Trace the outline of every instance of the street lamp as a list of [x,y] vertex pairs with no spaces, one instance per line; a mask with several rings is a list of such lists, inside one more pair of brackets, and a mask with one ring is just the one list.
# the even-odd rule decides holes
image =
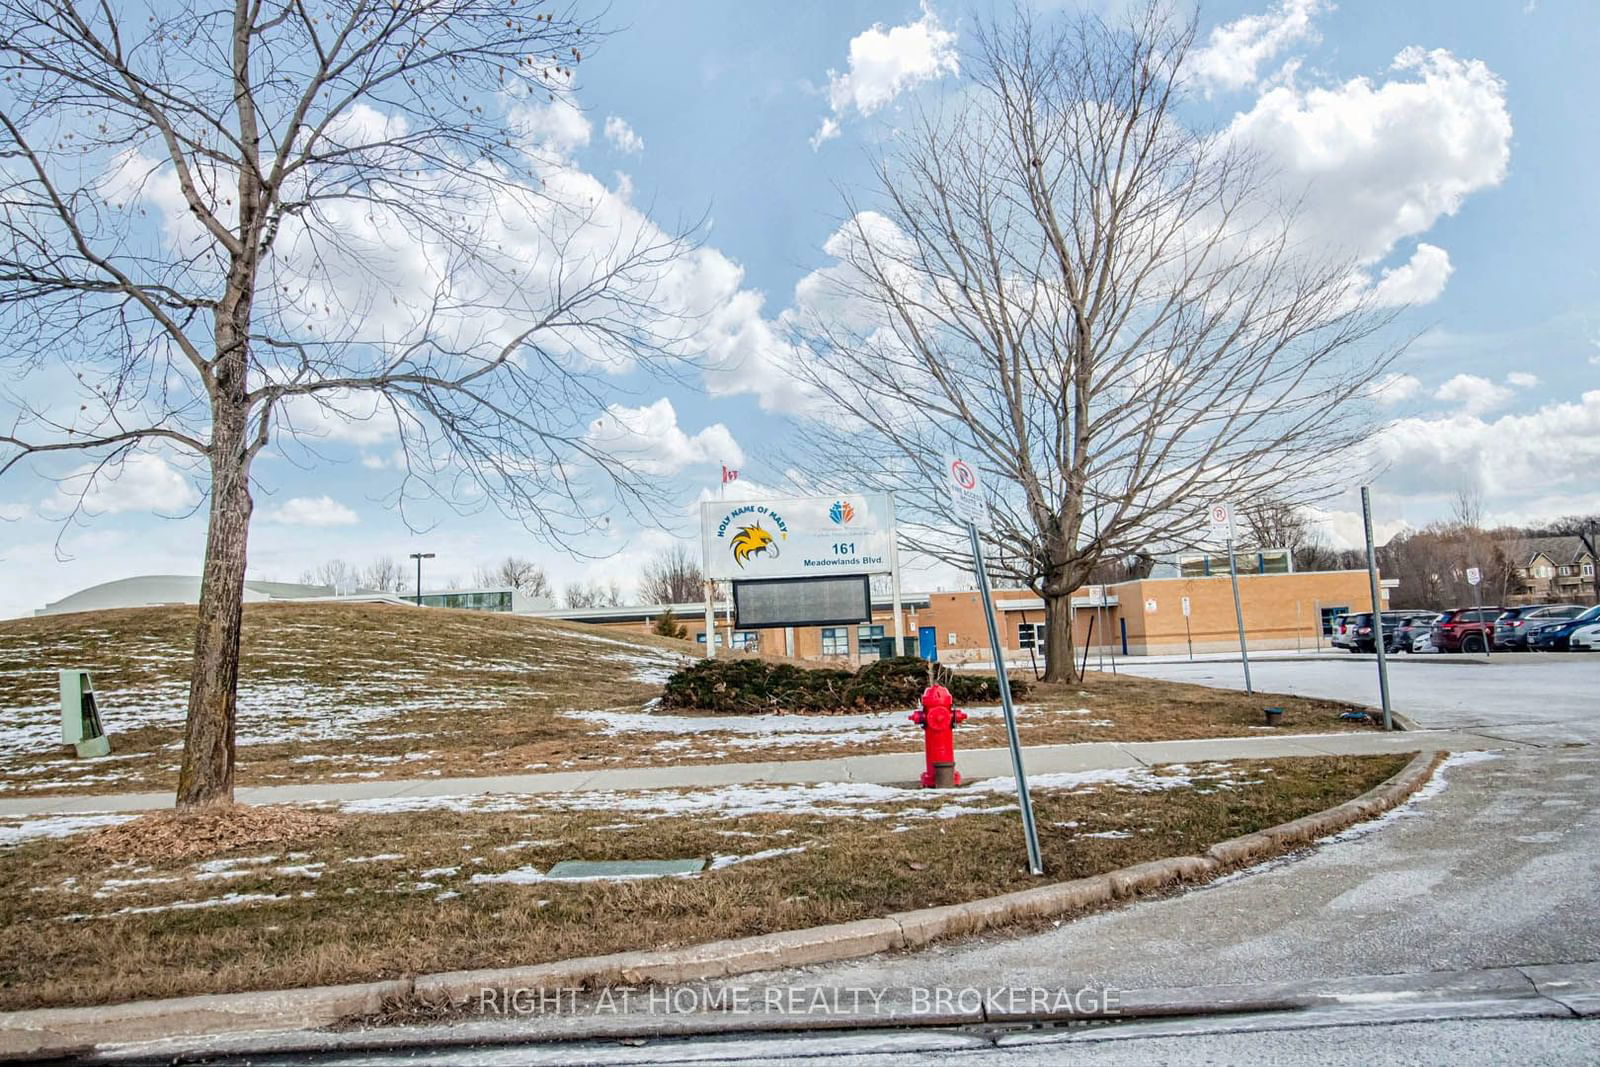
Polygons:
[[422,606],[421,593],[421,576],[422,560],[435,558],[435,553],[411,553],[409,557],[416,561],[416,606]]

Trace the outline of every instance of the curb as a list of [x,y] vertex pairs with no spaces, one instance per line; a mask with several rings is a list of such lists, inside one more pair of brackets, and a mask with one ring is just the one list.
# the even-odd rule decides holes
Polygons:
[[1027,920],[1063,917],[1170,886],[1207,881],[1218,875],[1325,837],[1397,806],[1422,786],[1447,754],[1421,752],[1391,778],[1358,797],[1317,813],[1213,845],[1204,854],[1166,858],[1094,876],[963,903],[890,914],[880,918],[708,943],[676,950],[627,952],[520,967],[451,972],[362,984],[234,994],[219,994],[101,1006],[37,1009],[0,1014],[0,1060],[82,1056],[101,1046],[183,1037],[326,1027],[351,1018],[375,1015],[399,1002],[465,1007],[488,990],[595,988],[652,983],[669,985],[848,959],[887,951],[915,949],[940,939],[970,935]]

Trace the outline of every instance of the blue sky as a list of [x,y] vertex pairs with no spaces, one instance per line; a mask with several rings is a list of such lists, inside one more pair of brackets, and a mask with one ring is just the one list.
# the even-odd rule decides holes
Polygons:
[[[1600,280],[1594,246],[1600,234],[1600,131],[1590,103],[1600,97],[1600,18],[1587,2],[1269,0],[1206,4],[1200,13],[1203,89],[1191,108],[1197,121],[1248,130],[1315,191],[1313,207],[1370,254],[1369,272],[1416,301],[1395,328],[1417,338],[1380,401],[1392,425],[1380,440],[1393,465],[1374,485],[1381,534],[1444,516],[1458,486],[1478,486],[1489,518],[1516,522],[1600,507]],[[740,467],[748,484],[774,484],[782,475],[758,463],[785,431],[790,387],[758,351],[802,280],[831,261],[823,246],[844,218],[840,192],[866,183],[868,154],[913,103],[960,90],[959,53],[978,7],[946,3],[616,3],[610,9],[617,31],[583,66],[577,96],[582,116],[552,115],[552,133],[571,163],[663,226],[709,214],[706,244],[717,268],[696,275],[726,306],[707,374],[678,384],[637,376],[619,382],[619,416],[661,440],[660,473],[684,503],[655,530],[618,522],[592,545],[606,559],[576,560],[490,512],[464,517],[437,510],[426,533],[413,534],[383,502],[392,442],[338,427],[314,463],[263,462],[251,554],[252,577],[288,579],[331,555],[361,565],[375,556],[434,550],[430,575],[469,580],[475,567],[510,553],[539,559],[556,580],[633,580],[644,557],[691,528],[691,501],[716,485],[720,463]],[[53,485],[23,476],[0,480],[0,615],[20,614],[90,583],[136,573],[198,573],[204,515],[172,519],[199,498],[181,471],[154,458],[98,492],[95,519],[62,529]],[[1356,537],[1354,486],[1322,518],[1336,541]],[[909,584],[950,582],[949,574],[930,569]]]

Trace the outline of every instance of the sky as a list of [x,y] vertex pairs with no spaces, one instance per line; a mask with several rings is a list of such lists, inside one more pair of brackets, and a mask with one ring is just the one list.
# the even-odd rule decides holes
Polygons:
[[[1591,102],[1599,97],[1600,13],[1575,0],[1343,0],[1207,3],[1200,9],[1192,120],[1250,139],[1304,192],[1312,221],[1359,249],[1373,287],[1404,307],[1392,330],[1410,346],[1375,398],[1387,422],[1374,443],[1388,465],[1372,486],[1379,538],[1447,516],[1458,489],[1478,488],[1489,522],[1529,522],[1600,508],[1600,268],[1593,250],[1600,235],[1600,139]],[[554,580],[634,583],[642,562],[675,539],[695,536],[695,501],[716,493],[723,465],[741,471],[735,492],[761,492],[784,478],[771,463],[802,400],[781,366],[780,318],[810,277],[833,262],[828,241],[845,219],[844,195],[868,185],[871,156],[913,107],[962,90],[962,51],[987,8],[939,1],[790,5],[749,1],[664,4],[616,0],[607,18],[615,30],[582,64],[572,108],[550,107],[537,118],[547,145],[616,207],[669,230],[704,217],[703,246],[681,280],[713,310],[699,335],[702,369],[673,381],[639,374],[617,378],[610,408],[591,415],[650,436],[650,475],[674,501],[649,524],[619,516],[574,553],[542,542],[491,508],[463,516],[442,508],[412,514],[413,530],[392,507],[395,441],[373,423],[330,423],[313,453],[273,450],[257,466],[249,576],[288,581],[333,556],[361,566],[378,556],[431,552],[423,584],[470,583],[475,568],[511,554],[538,560]],[[18,469],[0,481],[0,616],[20,615],[96,582],[142,573],[198,574],[205,536],[201,490],[180,464],[152,452],[94,488],[74,520],[63,488]],[[1356,544],[1361,532],[1353,483],[1318,517],[1335,543]],[[907,573],[908,588],[960,585],[954,573],[933,565]],[[1119,0],[1097,0],[1096,9],[1115,16]]]

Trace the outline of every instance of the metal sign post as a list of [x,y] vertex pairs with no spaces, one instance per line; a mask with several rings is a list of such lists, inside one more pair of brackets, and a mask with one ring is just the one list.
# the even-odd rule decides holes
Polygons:
[[1189,661],[1193,661],[1192,637],[1190,620],[1191,612],[1191,602],[1189,596],[1182,596],[1181,601],[1182,613],[1184,620]]
[[982,555],[979,524],[987,522],[987,507],[983,498],[976,467],[959,458],[951,457],[946,463],[950,486],[952,510],[965,521],[969,535],[974,567],[1000,693],[1024,833],[1030,874],[1045,874],[1024,768],[1021,746],[990,585]]
[[1383,630],[1383,620],[1376,561],[1369,491],[1368,487],[1362,486],[1361,494],[1369,582],[1372,605],[1374,641],[1377,659],[1384,729],[1392,730],[1390,691],[1386,655],[1386,641]]
[[[1478,622],[1484,622],[1483,618],[1481,590],[1481,570],[1476,567],[1469,567],[1466,572],[1466,578],[1474,593],[1474,610]],[[1493,640],[1493,627],[1491,624],[1484,632],[1483,642],[1486,657],[1490,656]]]
[[1239,587],[1233,537],[1232,507],[1229,503],[1217,502],[1210,505],[1209,518],[1213,531],[1221,531],[1224,535],[1229,568],[1246,692],[1253,695],[1253,690]]

